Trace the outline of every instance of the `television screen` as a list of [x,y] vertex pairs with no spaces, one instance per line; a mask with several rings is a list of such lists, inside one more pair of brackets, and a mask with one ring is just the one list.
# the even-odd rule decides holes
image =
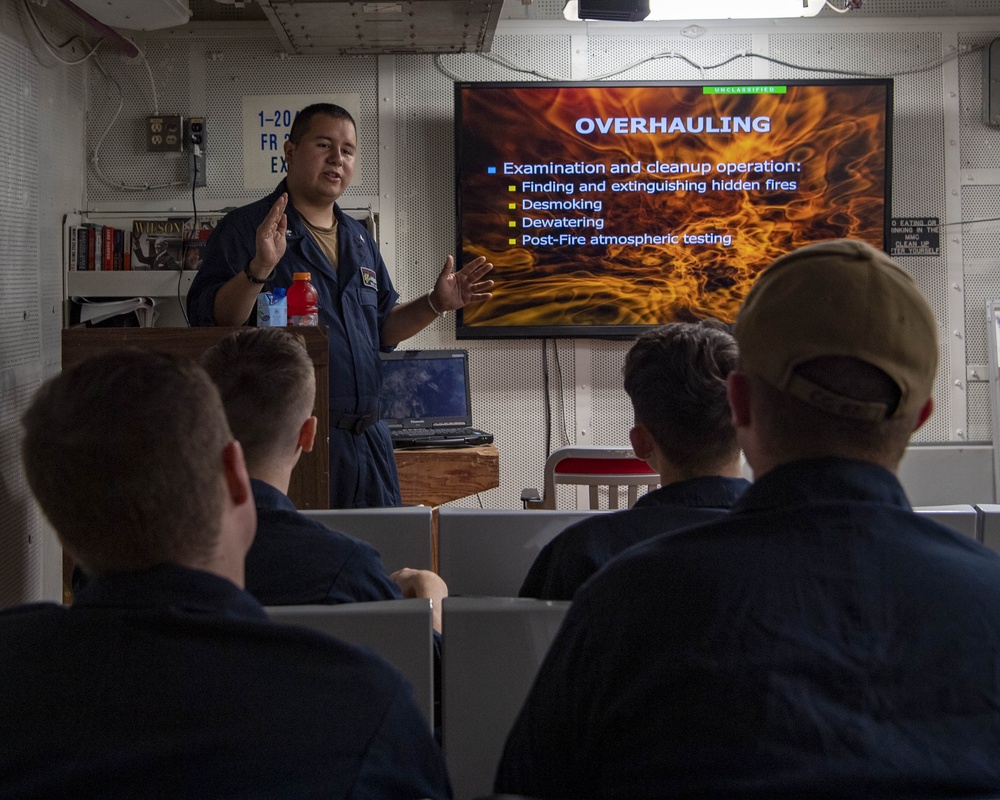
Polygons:
[[632,337],[654,325],[713,317],[730,322],[758,273],[776,257],[803,244],[834,237],[859,238],[885,250],[890,212],[892,79],[760,82],[457,83],[455,90],[457,229],[462,263],[481,254],[494,264],[493,299],[464,309],[457,316],[457,338],[516,337]]

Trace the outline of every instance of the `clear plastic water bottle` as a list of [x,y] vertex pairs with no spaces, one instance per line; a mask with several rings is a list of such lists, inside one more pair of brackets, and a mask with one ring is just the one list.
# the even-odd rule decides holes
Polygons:
[[257,326],[262,327],[285,327],[287,323],[286,287],[275,287],[272,292],[261,292],[257,299]]
[[311,273],[305,272],[293,273],[293,284],[288,289],[286,298],[287,306],[287,318],[289,326],[315,326],[319,325],[318,308],[318,292],[311,283]]

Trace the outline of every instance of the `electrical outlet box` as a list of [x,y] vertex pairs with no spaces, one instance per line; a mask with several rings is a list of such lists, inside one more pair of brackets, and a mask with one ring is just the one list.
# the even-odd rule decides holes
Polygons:
[[147,116],[146,125],[146,143],[148,152],[182,152],[184,148],[183,133],[183,119],[180,115]]
[[188,152],[189,172],[189,181],[196,187],[206,187],[206,121],[204,117],[190,117],[185,122],[185,141]]

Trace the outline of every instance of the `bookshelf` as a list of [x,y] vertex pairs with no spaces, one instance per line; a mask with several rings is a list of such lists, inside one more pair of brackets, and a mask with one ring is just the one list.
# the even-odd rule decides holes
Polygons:
[[[135,221],[158,221],[190,218],[190,214],[173,210],[154,211],[149,209],[138,211],[116,210],[68,214],[63,219],[63,234],[64,325],[70,325],[71,297],[114,299],[119,298],[147,297],[156,300],[158,318],[157,327],[186,326],[184,303],[197,271],[169,269],[136,269],[115,271],[70,269],[70,234],[74,227],[89,223],[131,230]],[[366,223],[371,237],[378,239],[377,216],[370,208],[343,208],[344,212]],[[207,210],[198,214],[202,226],[206,220],[220,220],[225,212],[220,210]]]
[[[158,320],[156,326],[185,326],[183,303],[198,271],[190,270],[136,268],[134,263],[130,270],[82,269],[71,268],[71,256],[75,249],[71,243],[71,237],[78,226],[89,224],[110,226],[126,231],[131,231],[136,221],[157,221],[187,219],[186,215],[170,212],[160,213],[147,211],[140,212],[115,211],[92,214],[68,214],[63,221],[63,273],[64,325],[70,325],[73,298],[99,298],[103,300],[139,297],[155,300]],[[200,220],[221,218],[221,212],[209,212],[198,216]]]

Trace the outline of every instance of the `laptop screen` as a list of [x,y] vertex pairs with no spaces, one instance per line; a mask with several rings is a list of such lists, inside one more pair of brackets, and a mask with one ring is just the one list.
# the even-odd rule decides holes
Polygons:
[[388,353],[381,353],[383,378],[383,385],[380,397],[380,417],[392,428],[418,427],[425,428],[471,426],[471,410],[467,350],[398,350]]

